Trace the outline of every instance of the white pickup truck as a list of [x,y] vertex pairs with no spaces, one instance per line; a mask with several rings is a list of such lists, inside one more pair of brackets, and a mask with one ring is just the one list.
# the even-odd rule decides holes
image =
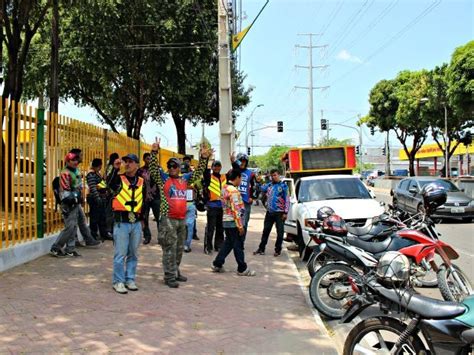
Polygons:
[[284,181],[288,184],[290,192],[290,207],[287,219],[285,223],[285,232],[289,235],[295,236],[300,235],[306,246],[310,238],[308,234],[305,230],[305,218],[317,218],[317,211],[324,206],[329,206],[348,223],[353,226],[360,227],[370,224],[373,217],[378,216],[384,212],[383,206],[375,200],[375,195],[370,191],[366,187],[357,177],[350,175],[320,175],[314,176],[302,177],[295,182],[293,178],[285,178]]

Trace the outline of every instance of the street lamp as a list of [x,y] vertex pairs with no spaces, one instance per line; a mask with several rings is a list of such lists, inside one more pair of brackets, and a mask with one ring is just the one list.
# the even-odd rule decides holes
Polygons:
[[[447,116],[447,109],[446,102],[441,102],[444,108],[444,122],[445,126],[444,133],[445,149],[444,153],[445,163],[445,177],[449,178],[450,174],[449,167],[448,155],[449,151],[448,146],[448,126],[447,121],[448,123]],[[424,97],[419,100],[420,103],[426,103],[430,100],[429,99],[425,97]]]
[[[265,105],[263,104],[257,104],[259,105],[255,106],[250,115],[247,117],[244,125],[240,131],[240,132],[245,128],[245,135],[247,138],[248,134],[248,121],[252,118],[254,113],[257,108],[262,107]],[[246,150],[248,150],[248,141],[246,138]],[[240,138],[240,134],[239,132],[239,136]]]

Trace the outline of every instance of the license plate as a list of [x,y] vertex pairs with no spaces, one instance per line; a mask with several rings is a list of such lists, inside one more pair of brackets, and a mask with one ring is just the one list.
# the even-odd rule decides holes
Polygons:
[[463,213],[465,212],[465,208],[461,207],[453,207],[455,208],[451,208],[451,213]]

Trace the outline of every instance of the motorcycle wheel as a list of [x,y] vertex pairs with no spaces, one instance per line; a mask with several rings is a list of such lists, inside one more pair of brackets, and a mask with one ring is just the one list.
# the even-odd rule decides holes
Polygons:
[[[315,308],[322,314],[328,318],[335,319],[341,319],[346,310],[343,307],[354,294],[350,288],[349,277],[355,278],[359,277],[357,271],[346,265],[337,263],[332,263],[324,266],[319,269],[311,280],[309,290],[310,298]],[[339,290],[339,288],[348,288],[351,290]]]
[[311,277],[312,278],[319,269],[330,261],[334,261],[334,260],[331,256],[326,253],[322,252],[318,253],[313,253],[308,261],[307,266],[308,271]]
[[[343,352],[344,355],[363,354],[390,354],[401,333],[406,329],[407,325],[394,318],[384,317],[366,319],[357,324],[350,332],[346,339]],[[415,334],[410,336],[405,343],[402,344],[401,348],[396,350],[395,354],[416,354],[423,353],[427,351],[424,346],[422,341],[419,336]]]
[[444,264],[440,266],[437,275],[439,288],[444,300],[448,301],[461,302],[465,297],[474,293],[472,284],[467,276],[460,268],[453,264],[452,265],[455,270],[455,272],[461,281],[468,292],[467,294],[462,291],[457,281],[453,276],[452,272]]

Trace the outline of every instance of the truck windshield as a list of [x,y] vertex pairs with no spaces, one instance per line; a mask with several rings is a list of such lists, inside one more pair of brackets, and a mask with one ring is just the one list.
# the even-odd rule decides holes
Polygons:
[[335,199],[371,199],[369,192],[360,180],[355,178],[340,178],[342,179],[334,178],[327,178],[329,179],[306,180],[301,182],[301,187],[299,193],[299,201],[302,202],[317,201]]

